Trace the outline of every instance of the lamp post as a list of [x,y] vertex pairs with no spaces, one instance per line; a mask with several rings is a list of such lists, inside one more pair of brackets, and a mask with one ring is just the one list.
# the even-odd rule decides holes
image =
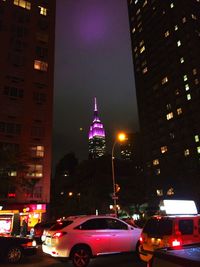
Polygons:
[[114,161],[114,149],[117,142],[122,142],[126,140],[127,140],[127,138],[125,134],[126,133],[119,133],[116,138],[114,143],[113,143],[111,156],[112,158],[111,157],[112,167],[112,174],[113,190],[112,198],[113,200],[113,206],[116,217],[117,215],[117,202],[118,196],[116,196],[116,185],[115,178]]

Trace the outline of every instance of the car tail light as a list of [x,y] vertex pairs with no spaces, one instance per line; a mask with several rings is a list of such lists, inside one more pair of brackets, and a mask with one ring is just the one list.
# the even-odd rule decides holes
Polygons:
[[171,243],[172,245],[172,247],[180,247],[182,245],[182,241],[181,238],[176,238],[174,239],[173,239]]
[[24,247],[35,247],[37,245],[35,240],[28,242],[24,244],[21,245]]
[[60,238],[66,234],[68,233],[66,232],[57,232],[53,234],[52,238]]
[[141,235],[139,239],[142,244],[143,242],[143,237]]

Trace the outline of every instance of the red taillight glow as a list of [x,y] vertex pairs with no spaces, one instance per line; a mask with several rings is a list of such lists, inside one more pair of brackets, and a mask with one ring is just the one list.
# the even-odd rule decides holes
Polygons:
[[143,242],[143,238],[141,237],[139,238],[140,242]]
[[52,238],[59,238],[65,235],[66,234],[68,233],[65,232],[57,232],[53,234]]
[[182,243],[180,239],[176,239],[172,240],[172,246],[175,247],[181,246],[181,242]]

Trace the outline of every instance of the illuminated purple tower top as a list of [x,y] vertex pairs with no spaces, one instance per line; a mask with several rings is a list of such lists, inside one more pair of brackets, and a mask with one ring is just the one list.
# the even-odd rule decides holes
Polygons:
[[97,105],[96,96],[94,99],[94,116],[93,121],[90,127],[89,134],[89,139],[91,139],[95,137],[105,137],[105,131],[103,125],[100,120],[98,116],[98,112]]
[[105,131],[103,125],[100,120],[98,116],[98,112],[96,96],[94,99],[94,115],[92,123],[90,127],[89,134],[89,158],[97,158],[103,156],[105,153]]

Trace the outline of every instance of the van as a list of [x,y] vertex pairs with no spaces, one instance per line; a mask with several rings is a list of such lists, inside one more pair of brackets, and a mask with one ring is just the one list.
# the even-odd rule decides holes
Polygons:
[[[140,257],[143,261],[148,262],[152,259],[153,253],[156,250],[162,248],[172,247],[175,249],[179,248],[183,245],[198,243],[200,242],[200,216],[197,212],[196,206],[193,202],[189,201],[177,200],[164,200],[163,202],[164,204],[161,210],[165,213],[152,216],[146,223],[141,234],[140,239],[139,253]],[[167,204],[168,208],[164,207]],[[190,202],[188,207],[188,202]]]

